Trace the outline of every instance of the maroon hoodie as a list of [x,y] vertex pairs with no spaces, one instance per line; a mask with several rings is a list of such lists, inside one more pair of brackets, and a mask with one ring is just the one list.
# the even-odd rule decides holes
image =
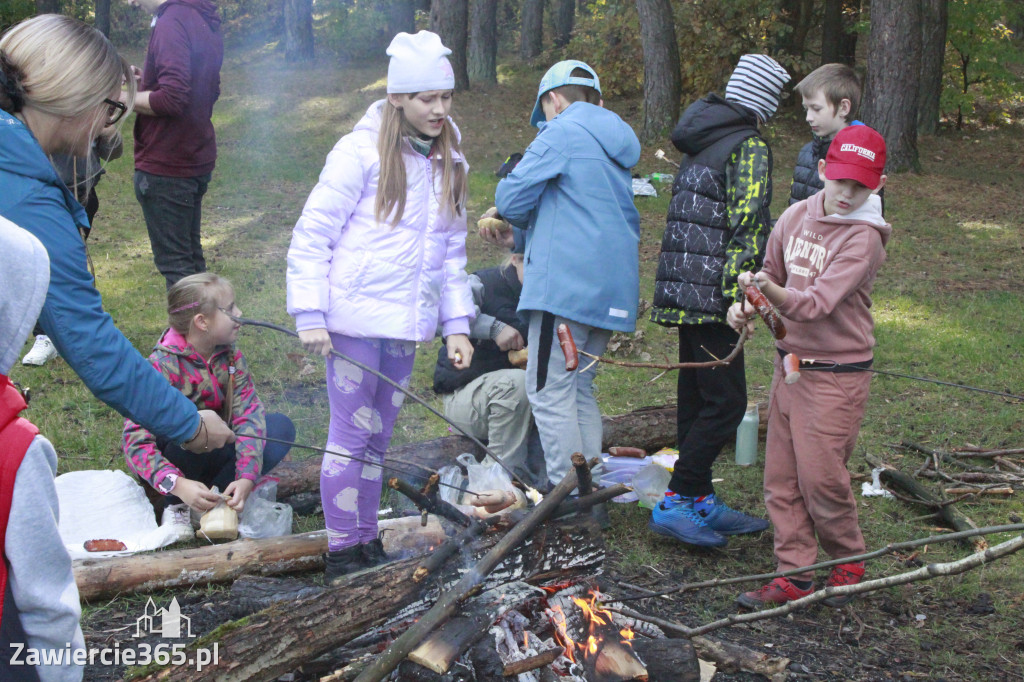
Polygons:
[[220,93],[220,70],[223,59],[223,43],[217,6],[210,0],[168,0],[159,7],[146,54],[140,89],[150,92],[150,104],[156,115],[138,115],[134,128],[136,169],[157,175],[177,177],[197,177],[213,171],[216,158],[216,140],[211,118],[214,104]]
[[876,275],[885,258],[885,246],[891,235],[892,228],[882,217],[879,198],[873,194],[865,204],[846,216],[823,216],[824,190],[809,198],[791,205],[779,218],[769,237],[763,269],[772,281],[787,289],[787,302],[778,308],[785,321],[788,335],[777,343],[778,347],[801,358],[851,363],[872,360],[874,344],[871,293]]

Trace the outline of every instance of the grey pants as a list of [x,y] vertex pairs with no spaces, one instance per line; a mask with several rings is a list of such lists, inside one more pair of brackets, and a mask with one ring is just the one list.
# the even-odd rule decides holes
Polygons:
[[[601,455],[603,429],[600,410],[593,392],[593,381],[598,367],[581,355],[578,368],[570,372],[565,371],[565,359],[555,332],[559,324],[567,323],[578,349],[597,355],[602,355],[613,332],[582,324],[541,311],[531,311],[528,338],[527,392],[544,451],[548,478],[551,484],[558,484],[570,470],[572,453],[581,452],[589,459]],[[600,468],[594,470],[594,480],[599,478]]]
[[200,238],[201,212],[202,199],[207,190],[212,174],[193,177],[173,177],[156,175],[136,170],[134,176],[134,185],[136,196],[142,208],[148,231],[156,267],[165,278],[167,288],[186,276],[207,271]]
[[444,396],[444,415],[478,439],[486,440],[489,448],[502,459],[503,463],[532,485],[546,483],[543,457],[526,392],[526,372],[520,369],[503,369],[486,373],[451,394]]

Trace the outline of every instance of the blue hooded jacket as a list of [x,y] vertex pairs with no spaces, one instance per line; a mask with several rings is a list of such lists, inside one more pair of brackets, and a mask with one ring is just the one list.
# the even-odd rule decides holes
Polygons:
[[589,103],[575,102],[546,124],[542,122],[538,134],[512,173],[497,184],[496,204],[499,214],[513,225],[525,230],[525,259],[524,282],[518,310],[542,310],[597,328],[629,332],[634,331],[639,297],[639,215],[634,204],[630,171],[640,158],[640,143],[634,132],[616,113]]
[[151,431],[180,443],[191,437],[199,426],[199,417],[195,406],[149,364],[114,325],[111,317],[103,310],[101,298],[88,269],[85,247],[77,228],[88,226],[87,214],[63,183],[31,132],[16,118],[0,110],[0,215],[35,235],[46,248],[50,261],[50,284],[39,321],[61,355],[96,397]]

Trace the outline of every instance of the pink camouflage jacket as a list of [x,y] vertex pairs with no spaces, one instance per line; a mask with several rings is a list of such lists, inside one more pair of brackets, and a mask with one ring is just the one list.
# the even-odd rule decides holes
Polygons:
[[[224,418],[225,392],[229,384],[229,370],[234,366],[234,390],[230,420],[225,418],[238,437],[236,441],[236,479],[244,478],[257,481],[262,465],[263,441],[244,437],[248,434],[263,437],[266,433],[266,421],[264,408],[258,397],[244,357],[234,347],[219,346],[207,363],[179,332],[169,328],[163,335],[149,358],[154,367],[176,388],[186,395],[200,410],[209,409],[216,411]],[[128,467],[155,488],[169,474],[182,475],[177,467],[165,458],[158,448],[154,434],[127,418],[123,433],[123,448]]]

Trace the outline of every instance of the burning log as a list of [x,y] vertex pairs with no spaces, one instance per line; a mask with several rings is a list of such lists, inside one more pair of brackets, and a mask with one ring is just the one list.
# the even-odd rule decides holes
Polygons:
[[458,583],[439,598],[432,608],[401,636],[368,668],[356,678],[357,682],[378,682],[389,673],[436,627],[449,618],[463,600],[478,588],[483,579],[495,569],[509,552],[525,541],[542,522],[554,511],[557,506],[577,485],[575,471],[571,470],[563,480],[521,521],[508,532],[497,545],[460,579]]
[[[189,587],[230,581],[247,574],[273,575],[321,569],[323,565],[322,554],[327,551],[326,530],[309,533],[254,540],[246,539],[204,547],[116,557],[76,560],[72,564],[81,600],[88,602],[125,594],[180,587]],[[424,552],[446,540],[445,531],[434,516],[426,528],[420,527],[418,517],[381,520],[385,552],[407,555],[412,551]]]
[[[442,589],[455,584],[462,574],[458,566],[449,565],[429,585],[413,582],[412,575],[420,561],[413,559],[392,562],[347,576],[341,584],[314,596],[280,603],[250,616],[245,621],[229,623],[197,642],[196,647],[218,641],[220,654],[217,662],[197,672],[194,665],[168,666],[142,677],[141,681],[223,682],[270,681],[370,631],[400,610],[404,619],[415,618],[427,605],[436,584]],[[576,521],[537,524],[522,543],[510,549],[506,540],[493,534],[483,536],[474,544],[473,555],[479,557],[502,546],[504,559],[494,566],[503,570],[493,572],[478,588],[489,589],[518,580],[531,581],[559,570],[569,577],[591,575],[604,560],[601,533],[590,525]]]
[[507,609],[507,605],[516,603],[543,591],[520,582],[492,590],[474,599],[462,610],[462,614],[449,620],[431,634],[409,654],[407,659],[439,674],[446,673],[454,661],[479,639],[483,637],[491,623]]
[[[652,452],[676,444],[676,408],[673,404],[645,408],[621,415],[603,417],[603,451],[611,446],[624,445],[633,446]],[[402,478],[414,484],[423,484],[429,475],[444,466],[453,464],[460,453],[469,452],[480,458],[485,454],[469,439],[463,436],[450,436],[432,440],[392,447],[386,454],[385,465],[406,472]],[[281,499],[299,493],[318,490],[321,462],[318,456],[306,460],[281,462],[274,470],[274,476],[279,478],[278,495]],[[759,413],[766,421],[767,409],[760,409]]]
[[550,664],[564,654],[562,648],[552,648],[539,654],[504,665],[503,676],[508,677],[514,676],[540,668]]

